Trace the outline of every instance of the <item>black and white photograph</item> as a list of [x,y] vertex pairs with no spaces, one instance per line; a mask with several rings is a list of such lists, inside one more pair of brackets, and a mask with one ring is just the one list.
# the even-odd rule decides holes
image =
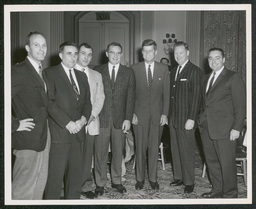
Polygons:
[[4,5],[4,172],[4,206],[16,205],[143,205],[251,205],[253,201],[253,146],[252,85],[253,70],[252,61],[252,4],[173,4],[33,4]]

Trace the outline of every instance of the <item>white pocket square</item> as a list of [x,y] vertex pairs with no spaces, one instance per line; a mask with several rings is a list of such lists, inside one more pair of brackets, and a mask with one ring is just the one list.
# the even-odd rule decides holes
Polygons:
[[187,79],[180,79],[180,81],[187,81]]

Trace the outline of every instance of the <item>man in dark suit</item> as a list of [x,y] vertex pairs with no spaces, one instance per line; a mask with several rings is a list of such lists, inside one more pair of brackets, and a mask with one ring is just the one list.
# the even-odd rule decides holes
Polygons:
[[207,198],[238,198],[237,179],[237,171],[235,158],[236,146],[236,140],[239,136],[244,125],[246,110],[246,92],[244,82],[238,73],[233,72],[224,67],[225,60],[224,51],[220,48],[213,48],[209,50],[208,63],[213,72],[203,78],[202,94],[203,100],[202,107],[202,111],[199,118],[199,131],[200,129],[205,158],[209,173],[209,176],[212,184],[212,188],[210,192],[202,194],[202,197]]
[[161,141],[163,126],[168,123],[167,117],[169,110],[170,86],[170,80],[168,68],[167,66],[158,62],[154,61],[157,51],[157,46],[156,42],[150,39],[148,39],[143,41],[142,46],[142,51],[144,62],[140,62],[131,66],[134,70],[136,81],[136,91],[135,108],[133,118],[133,124],[135,136],[136,148],[136,178],[137,182],[135,186],[136,189],[143,189],[144,184],[146,165],[146,154],[148,151],[148,171],[149,181],[152,189],[159,189],[159,185],[157,181],[157,167],[159,148]]
[[65,187],[64,196],[65,199],[80,199],[83,169],[83,143],[85,139],[85,132],[82,128],[87,122],[90,116],[92,107],[90,100],[90,90],[87,77],[83,72],[74,69],[78,55],[78,50],[76,45],[71,42],[65,42],[60,45],[59,54],[62,61],[59,65],[48,68],[45,70],[45,74],[48,80],[49,91],[48,92],[49,100],[48,111],[50,116],[49,121],[49,125],[51,133],[52,142],[50,151],[49,164],[49,172],[48,179],[45,191],[45,199],[59,199],[61,194],[62,184],[64,178]]
[[101,73],[103,82],[105,98],[104,104],[99,116],[100,118],[100,132],[95,141],[95,172],[96,188],[95,193],[101,195],[104,193],[104,189],[107,179],[107,167],[109,144],[110,144],[112,154],[111,165],[111,173],[112,187],[118,190],[118,192],[122,193],[126,192],[126,188],[121,183],[121,167],[123,155],[123,150],[125,137],[125,133],[127,133],[130,128],[134,108],[135,90],[135,80],[133,70],[120,64],[120,61],[123,54],[122,46],[119,43],[113,42],[107,46],[106,56],[110,59],[108,63],[95,68],[95,70]]
[[189,61],[189,51],[188,44],[183,42],[177,42],[174,46],[174,56],[179,66],[171,71],[170,75],[171,83],[170,87],[171,95],[169,120],[170,140],[172,160],[174,180],[169,184],[172,186],[179,186],[185,184],[184,193],[191,193],[194,189],[194,182],[195,178],[194,174],[195,164],[195,136],[196,120],[199,114],[200,100],[200,84],[203,73],[201,69]]
[[44,60],[47,50],[46,41],[42,33],[34,32],[28,35],[25,48],[28,55],[26,59],[22,62],[13,66],[11,73],[12,108],[13,112],[12,119],[12,143],[13,153],[16,157],[12,173],[13,174],[12,187],[12,199],[21,199],[25,200],[42,199],[48,173],[48,162],[49,154],[50,138],[47,121],[47,108],[48,102],[46,86],[42,77],[42,61]]

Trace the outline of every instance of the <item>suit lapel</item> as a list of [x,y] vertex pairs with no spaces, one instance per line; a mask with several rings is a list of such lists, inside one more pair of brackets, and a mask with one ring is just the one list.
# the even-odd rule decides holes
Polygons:
[[214,83],[211,89],[210,88],[210,92],[214,90],[222,80],[223,79],[225,74],[226,74],[226,70],[225,67],[218,77]]
[[153,76],[153,81],[152,86],[153,88],[156,84],[157,80],[161,78],[160,70],[157,62],[155,62]]
[[33,66],[27,58],[26,57],[26,62],[28,66],[28,70],[29,72],[35,80],[37,80],[43,88],[44,89],[45,89],[45,85],[43,81],[37,72],[34,68]]
[[[60,72],[59,73],[59,74],[62,79],[66,84],[67,88],[69,88],[71,91],[74,98],[76,99],[76,94],[67,75],[61,64],[59,64],[59,68],[58,68]],[[76,77],[78,77],[77,75]]]
[[[182,70],[178,76],[177,74],[177,79],[175,80],[177,80],[188,70],[189,70],[190,61],[188,61]],[[177,69],[176,70],[177,72]],[[175,73],[176,75],[176,72]]]

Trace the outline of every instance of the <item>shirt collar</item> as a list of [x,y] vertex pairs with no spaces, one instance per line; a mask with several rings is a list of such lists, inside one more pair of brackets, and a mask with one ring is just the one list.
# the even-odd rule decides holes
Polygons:
[[84,69],[85,72],[88,72],[89,67],[88,66],[84,67],[78,64],[78,63],[75,65],[75,69],[76,69],[83,72],[82,68],[83,69]]
[[184,63],[182,63],[184,64],[179,66],[181,66],[181,70],[182,70],[189,60],[188,60]]
[[35,60],[34,61],[31,57],[27,56],[28,59],[37,72],[39,72],[39,67],[41,63],[39,65]]
[[148,69],[149,64],[151,66],[151,69],[155,69],[154,68],[155,61],[154,61],[150,64],[147,63],[145,62],[144,61],[146,69]]
[[[216,71],[215,72],[215,77],[218,77],[223,70],[224,69],[224,65],[220,70]],[[212,74],[213,76],[213,71]]]
[[115,71],[119,69],[120,63],[119,63],[115,65],[111,64],[112,63],[108,62],[108,68],[112,70],[113,68],[113,66],[115,66]]

